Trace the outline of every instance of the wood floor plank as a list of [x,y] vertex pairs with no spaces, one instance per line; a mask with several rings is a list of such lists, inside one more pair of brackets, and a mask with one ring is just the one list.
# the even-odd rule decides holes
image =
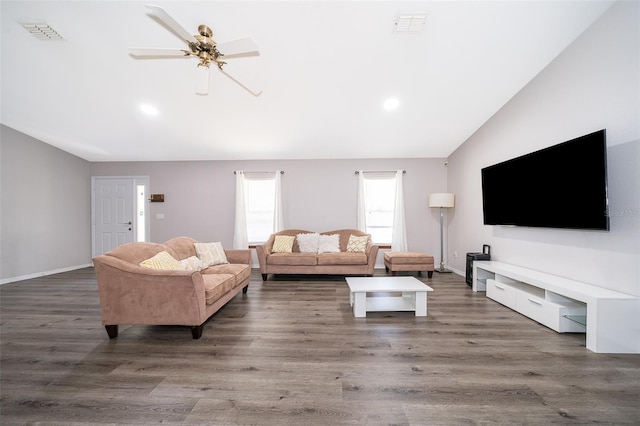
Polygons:
[[435,274],[432,278],[418,277],[434,289],[428,296],[428,317],[417,317],[411,312],[369,312],[366,318],[354,318],[344,276],[271,276],[265,283],[254,269],[248,293],[238,295],[206,323],[202,339],[192,340],[189,327],[122,325],[117,339],[109,339],[100,321],[100,306],[93,268],[87,268],[0,286],[0,424],[5,425],[31,424],[70,425],[105,424],[307,425],[570,424],[599,423],[621,425],[640,424],[640,355],[596,354],[585,349],[585,334],[558,334],[470,290],[463,278],[454,274]]

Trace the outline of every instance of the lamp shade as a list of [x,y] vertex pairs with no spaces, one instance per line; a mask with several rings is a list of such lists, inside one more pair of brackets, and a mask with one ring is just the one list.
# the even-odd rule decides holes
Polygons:
[[447,208],[454,207],[454,201],[455,197],[453,193],[432,193],[429,197],[429,207],[445,207]]

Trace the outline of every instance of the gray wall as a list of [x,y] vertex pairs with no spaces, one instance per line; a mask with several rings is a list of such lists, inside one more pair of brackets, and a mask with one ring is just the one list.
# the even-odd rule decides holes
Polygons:
[[[283,180],[285,227],[323,231],[355,227],[357,179],[354,170],[389,170],[404,169],[405,199],[409,249],[439,254],[439,215],[427,207],[428,193],[445,191],[446,185],[446,170],[443,159],[236,161],[122,162],[91,163],[2,125],[1,153],[2,163],[1,219],[2,263],[0,283],[91,265],[91,176],[150,176],[150,193],[165,193],[165,203],[149,203],[150,241],[163,242],[175,236],[187,235],[202,241],[221,241],[225,247],[232,247],[235,197],[235,170],[257,171],[283,169]],[[156,213],[164,213],[164,220],[156,219]]]
[[[491,245],[494,259],[535,269],[640,296],[640,65],[639,2],[622,2],[617,3],[465,143],[449,157],[448,189],[457,195],[457,204],[450,218],[448,260],[457,269],[464,269],[464,257],[453,258],[452,252],[479,251],[483,243]],[[483,167],[601,129],[607,128],[609,201],[611,226],[610,232],[540,229],[483,225],[480,171]]]
[[[345,228],[356,228],[356,208],[357,178],[354,170],[407,170],[404,176],[405,202],[409,249],[439,254],[439,215],[427,207],[428,193],[445,191],[446,185],[446,170],[443,159],[386,159],[382,160],[306,160],[158,162],[111,162],[90,164],[92,176],[145,175],[150,177],[151,193],[165,193],[165,203],[150,203],[151,230],[150,241],[162,242],[176,236],[187,235],[202,241],[221,241],[226,248],[233,245],[233,236],[235,193],[235,179],[234,170],[257,171],[285,170],[282,177],[284,221],[286,228],[295,228],[321,232]],[[164,219],[155,219],[158,213],[164,214]]]
[[9,278],[26,278],[86,266],[91,263],[90,181],[89,162],[60,150],[5,126],[0,125],[0,272],[0,282],[5,282]]

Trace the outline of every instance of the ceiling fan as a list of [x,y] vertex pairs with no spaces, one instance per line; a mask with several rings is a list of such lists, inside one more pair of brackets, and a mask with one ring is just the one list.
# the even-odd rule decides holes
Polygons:
[[146,5],[152,15],[158,19],[174,31],[186,42],[188,49],[170,48],[130,48],[129,53],[136,58],[183,57],[195,57],[199,59],[198,68],[198,76],[196,84],[196,95],[207,95],[209,84],[209,68],[211,64],[215,64],[219,70],[255,96],[259,96],[263,92],[255,84],[243,76],[239,75],[238,71],[234,69],[230,70],[227,62],[222,59],[226,56],[231,57],[246,56],[258,54],[258,48],[252,39],[247,38],[218,43],[212,39],[212,30],[206,25],[199,25],[197,35],[192,35],[162,8],[154,5]]

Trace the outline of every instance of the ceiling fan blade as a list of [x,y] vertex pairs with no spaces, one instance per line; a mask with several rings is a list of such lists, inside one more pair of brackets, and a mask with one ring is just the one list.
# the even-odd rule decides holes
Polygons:
[[209,67],[200,65],[197,67],[196,86],[195,91],[196,95],[208,95],[209,87],[209,77],[210,73],[209,71]]
[[173,48],[129,48],[129,52],[132,56],[139,57],[184,57],[189,56],[189,53],[185,50]]
[[153,5],[145,5],[149,10],[150,8],[152,14],[160,20],[180,36],[184,41],[189,42],[197,42],[193,35],[182,26],[161,7]]
[[226,56],[245,54],[258,53],[258,47],[254,41],[250,38],[243,38],[245,39],[240,39],[219,43],[216,46],[219,52]]
[[256,84],[233,68],[230,69],[228,63],[225,63],[220,69],[222,73],[226,75],[238,84],[254,95],[259,96],[263,91],[259,88],[258,88]]

